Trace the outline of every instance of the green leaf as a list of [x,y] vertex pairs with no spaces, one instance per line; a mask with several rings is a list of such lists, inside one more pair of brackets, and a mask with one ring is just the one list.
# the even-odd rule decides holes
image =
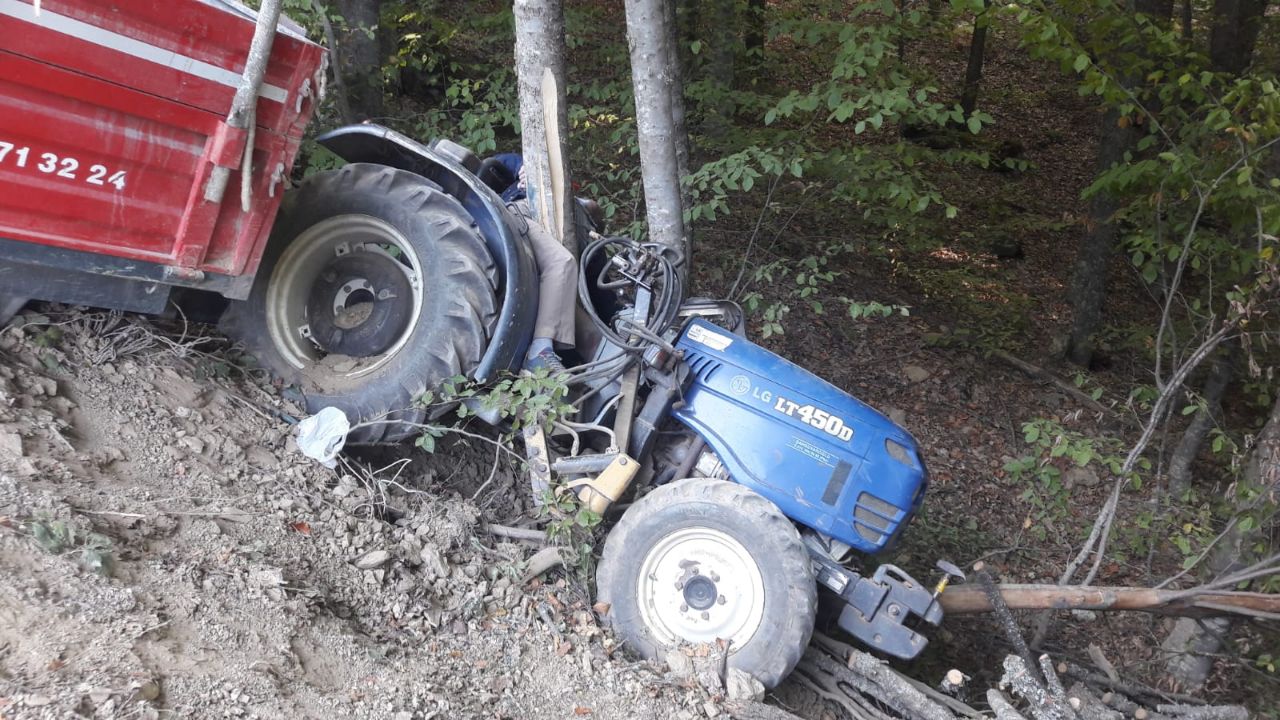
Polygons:
[[699,40],[694,40],[690,45],[691,53],[695,55],[699,54],[702,48],[702,42]]
[[981,121],[975,114],[968,119],[966,124],[969,130],[972,134],[977,134],[980,132],[982,125]]
[[435,438],[431,435],[425,433],[419,436],[415,444],[426,452],[429,453],[434,453],[435,447]]
[[1090,59],[1088,55],[1083,52],[1076,57],[1073,67],[1076,72],[1081,72],[1090,64]]
[[947,205],[945,212],[945,217],[948,219],[952,219],[956,217],[958,212],[958,207],[951,205]]

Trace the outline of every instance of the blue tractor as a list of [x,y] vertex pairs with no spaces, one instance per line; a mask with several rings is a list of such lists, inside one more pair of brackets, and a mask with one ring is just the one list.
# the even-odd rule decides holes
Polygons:
[[[797,665],[813,631],[820,589],[837,602],[839,626],[873,650],[903,659],[917,656],[928,642],[919,630],[942,621],[937,588],[927,587],[894,565],[882,564],[868,577],[852,568],[853,560],[883,551],[899,538],[922,502],[928,475],[918,445],[909,433],[864,403],[746,338],[741,310],[734,303],[685,298],[676,256],[661,246],[599,235],[580,212],[578,356],[564,377],[577,415],[523,431],[534,493],[571,492],[610,521],[625,507],[606,540],[597,573],[598,598],[609,607],[606,618],[630,649],[655,660],[684,643],[727,641],[729,663],[773,688]],[[351,164],[314,177],[287,195],[251,301],[230,308],[224,323],[278,373],[298,384],[312,412],[334,404],[362,423],[350,442],[384,442],[406,437],[432,411],[414,403],[425,391],[461,372],[483,381],[518,368],[532,332],[537,278],[529,251],[489,176],[494,168],[451,142],[426,146],[374,124],[334,130],[319,141]]]

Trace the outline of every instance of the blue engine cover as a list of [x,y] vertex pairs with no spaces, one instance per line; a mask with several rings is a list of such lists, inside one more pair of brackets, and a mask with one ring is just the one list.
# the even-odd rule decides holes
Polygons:
[[672,415],[703,437],[736,481],[749,487],[775,503],[789,518],[869,554],[886,548],[920,505],[928,477],[915,440],[909,433],[872,408],[815,375],[765,349],[706,321],[694,319],[685,327],[677,343],[693,375],[683,405],[677,404]]

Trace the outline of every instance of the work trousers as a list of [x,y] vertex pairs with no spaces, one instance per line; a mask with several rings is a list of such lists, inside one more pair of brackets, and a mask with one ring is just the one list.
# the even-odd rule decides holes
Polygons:
[[575,324],[577,289],[577,264],[573,254],[537,221],[527,200],[520,198],[507,206],[516,214],[517,224],[529,240],[538,267],[540,282],[539,303],[533,336],[549,338],[558,346],[571,347],[575,346]]

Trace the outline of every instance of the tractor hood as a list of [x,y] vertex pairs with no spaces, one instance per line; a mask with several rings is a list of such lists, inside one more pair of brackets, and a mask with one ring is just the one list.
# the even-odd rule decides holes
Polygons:
[[673,411],[674,416],[701,435],[720,458],[735,481],[748,486],[770,499],[789,517],[869,554],[886,548],[918,507],[927,483],[927,474],[915,440],[908,432],[866,404],[784,358],[702,319],[693,319],[684,329],[677,342],[692,377],[683,404]]

